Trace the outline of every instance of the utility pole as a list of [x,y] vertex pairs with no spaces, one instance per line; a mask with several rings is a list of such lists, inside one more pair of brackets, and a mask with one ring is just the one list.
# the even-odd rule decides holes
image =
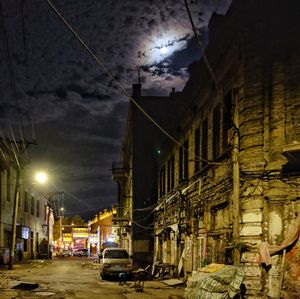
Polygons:
[[19,192],[20,179],[21,171],[18,167],[17,169],[16,176],[16,182],[14,200],[14,205],[13,216],[12,229],[11,242],[10,247],[9,266],[9,270],[12,270],[15,258],[15,251],[16,233],[16,229],[18,212]]
[[232,155],[233,171],[233,192],[232,196],[233,214],[233,239],[234,243],[233,256],[233,265],[240,265],[240,253],[237,245],[239,241],[240,235],[240,180],[239,157],[239,144],[240,140],[239,135],[239,125],[238,92],[237,88],[233,90],[233,106],[234,104],[233,113],[233,122],[234,126],[233,143]]

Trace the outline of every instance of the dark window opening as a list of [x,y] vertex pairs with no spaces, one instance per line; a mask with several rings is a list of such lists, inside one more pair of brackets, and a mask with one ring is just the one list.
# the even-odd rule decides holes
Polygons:
[[167,182],[167,191],[169,191],[173,189],[174,187],[174,156],[173,156],[169,159],[168,163],[168,167]]
[[183,177],[183,149],[181,146],[179,149],[179,182]]
[[26,239],[24,239],[24,252],[27,252],[28,250],[28,240]]
[[186,179],[188,178],[189,168],[189,142],[187,139],[184,143],[184,165],[183,169],[184,171],[183,178]]
[[202,136],[201,143],[201,148],[202,168],[203,168],[207,165],[208,155],[208,121],[206,118],[202,123],[202,131],[201,138]]
[[213,111],[213,158],[216,159],[221,153],[221,149],[220,145],[221,141],[220,139],[221,127],[221,114],[220,105],[219,105],[215,107]]
[[32,195],[31,200],[31,214],[34,215],[34,198]]
[[37,200],[37,205],[36,216],[39,217],[40,215],[40,202],[41,201]]
[[201,128],[197,127],[194,133],[194,141],[195,147],[194,156],[194,165],[195,173],[197,173],[200,169],[200,129]]
[[25,212],[28,212],[29,210],[29,193],[27,192],[25,192],[24,207]]
[[175,186],[175,160],[173,155],[171,158],[170,167],[171,165],[171,181],[170,183],[171,187],[171,191]]
[[165,191],[165,166],[163,166],[160,172],[160,197],[164,196],[166,192]]
[[222,150],[225,151],[229,148],[230,144],[230,140],[228,140],[228,131],[232,126],[232,115],[231,111],[232,107],[232,91],[228,92],[224,99],[223,108],[223,112],[222,131]]
[[11,176],[10,169],[8,169],[7,172],[7,201],[10,201],[11,191],[11,184],[10,186],[11,182]]

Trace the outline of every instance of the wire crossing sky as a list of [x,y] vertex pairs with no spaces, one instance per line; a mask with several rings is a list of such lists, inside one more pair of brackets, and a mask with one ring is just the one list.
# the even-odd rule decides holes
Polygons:
[[[121,94],[114,82],[115,77],[127,94],[131,94],[131,86],[138,81],[138,68],[140,70],[143,95],[168,95],[174,86],[179,91],[188,79],[187,67],[192,61],[199,59],[200,53],[193,38],[194,34],[186,10],[184,1],[166,0],[132,1],[126,0],[104,1],[92,0],[80,1],[56,0],[51,2],[70,24],[74,30],[93,51],[96,57],[101,57],[113,77],[109,78],[99,67],[62,23],[54,16],[46,0],[30,1],[21,0],[9,1],[1,1],[2,24],[0,47],[1,72],[3,79],[0,83],[1,110],[0,119],[3,136],[10,136],[10,125],[16,139],[37,139],[37,146],[27,149],[32,168],[42,165],[44,169],[49,171],[55,186],[65,191],[65,214],[69,211],[76,212],[109,206],[116,201],[116,185],[111,179],[111,162],[119,160],[121,142],[125,123],[128,104],[128,98]],[[200,34],[201,40],[207,40],[208,31],[207,24],[213,12],[225,13],[231,1],[188,1],[195,26]],[[85,203],[84,207],[68,194],[72,194]],[[23,133],[20,132],[20,122],[18,114],[23,118]],[[7,62],[8,53],[11,58],[11,70]],[[5,50],[5,34],[7,38],[7,50]],[[17,95],[19,105],[15,101]]]

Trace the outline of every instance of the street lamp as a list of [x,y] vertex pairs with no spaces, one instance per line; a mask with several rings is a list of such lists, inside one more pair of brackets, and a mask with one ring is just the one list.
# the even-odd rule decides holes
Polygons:
[[36,182],[38,182],[40,184],[44,184],[48,179],[48,177],[46,173],[42,171],[40,171],[36,173],[35,178]]

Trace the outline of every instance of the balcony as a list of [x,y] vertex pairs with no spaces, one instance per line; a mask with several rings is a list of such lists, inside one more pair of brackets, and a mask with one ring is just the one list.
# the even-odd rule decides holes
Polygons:
[[124,162],[113,162],[112,167],[112,179],[115,181],[121,181],[126,179],[127,175],[128,167],[126,167]]
[[123,206],[125,205],[113,205],[112,209],[113,209],[112,221],[113,223],[126,222],[130,222],[130,218],[131,212],[130,207],[129,205]]

